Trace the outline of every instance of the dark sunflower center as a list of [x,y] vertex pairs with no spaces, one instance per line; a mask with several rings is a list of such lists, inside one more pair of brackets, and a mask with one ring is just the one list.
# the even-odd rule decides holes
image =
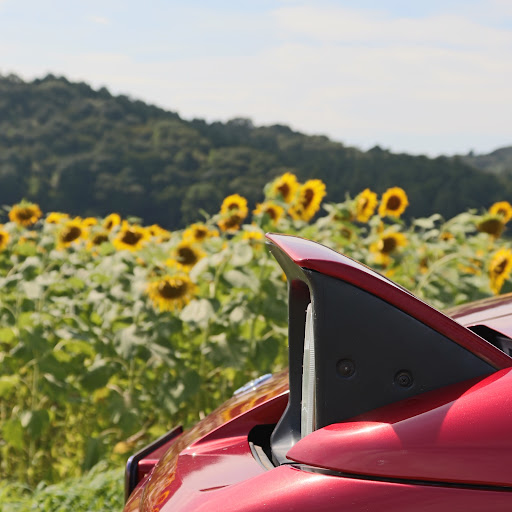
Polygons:
[[397,242],[395,238],[393,237],[386,237],[381,240],[381,247],[380,249],[382,253],[391,253],[397,246]]
[[82,230],[77,226],[72,226],[64,229],[64,230],[61,237],[62,241],[67,243],[71,242],[75,240],[81,236]]
[[5,238],[6,238],[4,234],[0,233],[0,245],[4,242]]
[[113,222],[112,220],[108,220],[110,221],[106,222],[105,227],[107,230],[111,230],[113,226]]
[[97,234],[93,237],[92,242],[95,245],[99,245],[103,243],[104,242],[108,241],[108,236],[105,234]]
[[401,205],[401,199],[397,196],[392,196],[388,199],[387,204],[387,209],[395,211],[396,210],[398,210]]
[[231,211],[232,210],[238,210],[240,206],[238,203],[234,202],[230,204],[229,204],[227,208],[227,209]]
[[240,224],[242,219],[237,215],[233,215],[226,219],[224,223],[225,228],[228,229],[238,227]]
[[361,210],[365,210],[369,203],[368,198],[364,197],[359,200],[359,205]]
[[208,231],[204,228],[196,228],[194,235],[195,239],[198,240],[202,240],[205,238],[206,238]]
[[306,210],[311,203],[314,197],[314,192],[313,190],[308,188],[304,192],[304,194],[301,200],[301,204],[305,210]]
[[127,245],[137,245],[137,244],[141,239],[143,237],[142,233],[131,231],[132,230],[128,230],[123,233],[123,234],[121,238],[121,241]]
[[497,276],[501,275],[505,270],[507,264],[507,260],[505,259],[504,259],[494,268],[493,273]]
[[277,213],[275,209],[271,207],[268,207],[265,211],[265,212],[274,222],[277,218]]
[[497,212],[497,214],[502,216],[505,217],[507,216],[508,212],[504,209],[499,209]]
[[18,210],[17,215],[19,219],[24,220],[29,220],[33,217],[34,213],[33,209],[26,207],[28,208],[22,208]]
[[489,219],[482,222],[478,225],[478,230],[489,234],[495,236],[499,236],[503,232],[504,226],[503,222],[498,219]]
[[161,283],[160,283],[158,287],[158,291],[161,297],[167,299],[176,299],[184,296],[187,290],[187,285],[185,282],[179,281],[174,284],[170,284],[170,283],[166,281]]
[[350,239],[352,235],[352,233],[350,229],[346,227],[342,227],[340,230],[340,234],[343,238]]
[[177,259],[181,264],[188,265],[194,265],[198,260],[196,252],[192,249],[188,247],[183,247],[178,249],[178,255]]
[[290,188],[288,184],[286,183],[284,183],[277,187],[277,189],[285,200],[287,199],[290,193]]

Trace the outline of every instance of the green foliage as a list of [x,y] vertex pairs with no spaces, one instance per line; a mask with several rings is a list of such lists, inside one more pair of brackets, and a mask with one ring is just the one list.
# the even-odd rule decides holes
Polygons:
[[[285,282],[278,288],[261,288],[261,278],[279,280],[279,272],[269,255],[260,246],[255,250],[248,241],[229,242],[217,236],[202,243],[207,255],[194,270],[198,284],[198,296],[174,314],[156,309],[146,293],[148,283],[166,273],[165,259],[172,255],[181,237],[178,232],[165,242],[152,242],[139,251],[105,251],[106,245],[90,248],[84,239],[65,249],[55,249],[62,227],[42,222],[32,233],[31,243],[36,250],[28,255],[22,250],[28,230],[11,222],[4,227],[10,235],[9,245],[0,255],[0,429],[0,470],[2,477],[15,478],[32,486],[41,480],[54,482],[88,469],[104,458],[110,458],[113,463],[123,464],[127,452],[161,434],[176,424],[190,425],[212,409],[248,379],[286,364],[285,322]],[[274,345],[270,351],[262,351],[261,344]],[[263,317],[263,305],[274,309]]]
[[378,147],[364,153],[322,136],[308,136],[279,125],[257,128],[247,119],[234,119],[226,123],[182,120],[178,115],[123,96],[112,96],[104,87],[97,92],[85,83],[73,83],[52,75],[27,83],[13,75],[0,78],[0,204],[12,204],[24,198],[39,203],[43,210],[65,211],[77,215],[105,215],[115,210],[124,216],[131,215],[174,229],[196,220],[199,208],[213,214],[223,196],[236,192],[245,196],[254,207],[264,183],[291,168],[302,180],[312,176],[323,180],[329,189],[329,201],[338,201],[347,191],[354,195],[370,183],[378,193],[399,182],[408,192],[412,203],[407,215],[417,217],[437,213],[450,217],[468,208],[480,208],[512,193],[512,186],[506,172],[491,174],[479,170],[479,162],[454,158],[431,158],[391,153]]
[[105,464],[99,464],[90,471],[82,476],[68,479],[53,485],[39,484],[33,492],[19,483],[6,482],[0,483],[0,512],[20,512],[41,511],[64,512],[99,512],[121,510],[123,505],[123,477],[122,470],[108,470]]
[[[265,187],[265,208],[242,223],[248,213],[244,198],[234,196],[204,223],[171,234],[155,226],[143,227],[124,222],[111,228],[100,245],[92,243],[98,233],[104,233],[103,219],[69,219],[51,213],[39,219],[36,206],[25,203],[24,209],[32,209],[33,225],[23,226],[22,207],[11,208],[12,221],[0,227],[0,471],[1,480],[17,480],[34,489],[41,482],[55,483],[88,471],[102,460],[122,466],[128,454],[178,424],[189,426],[207,414],[249,379],[287,367],[287,283],[279,266],[263,247],[264,230],[294,234],[318,241],[372,266],[439,308],[479,298],[509,287],[512,257],[508,242],[482,230],[483,219],[494,219],[501,231],[509,217],[505,207],[505,216],[467,212],[446,221],[438,214],[406,223],[398,217],[381,217],[375,212],[377,200],[361,202],[361,197],[324,205],[324,212],[312,222],[302,220],[297,207],[303,186],[291,204],[283,202],[273,183]],[[324,186],[315,180],[309,183],[309,205],[320,205]],[[72,241],[64,237],[72,225],[81,233]],[[371,210],[364,222],[360,221],[362,204]]]

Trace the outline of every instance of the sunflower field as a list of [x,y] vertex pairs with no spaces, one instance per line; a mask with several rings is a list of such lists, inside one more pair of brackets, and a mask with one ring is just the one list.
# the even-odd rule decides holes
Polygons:
[[121,467],[129,454],[179,423],[188,426],[203,417],[249,379],[287,366],[287,284],[283,273],[263,246],[265,231],[288,233],[313,239],[371,266],[439,309],[511,290],[512,243],[504,236],[507,223],[512,217],[512,206],[506,201],[496,203],[484,212],[468,211],[447,220],[438,215],[406,222],[400,218],[408,205],[407,193],[399,187],[388,188],[380,198],[370,188],[338,202],[325,202],[326,186],[317,178],[301,183],[289,171],[265,186],[262,201],[250,212],[246,199],[237,194],[225,198],[217,213],[174,233],[156,225],[146,226],[137,218],[122,219],[116,212],[105,218],[71,218],[65,213],[41,211],[37,204],[23,202],[6,209],[6,222],[0,225],[0,471],[2,481],[17,481],[32,489],[41,481],[50,483],[77,476],[100,462]]

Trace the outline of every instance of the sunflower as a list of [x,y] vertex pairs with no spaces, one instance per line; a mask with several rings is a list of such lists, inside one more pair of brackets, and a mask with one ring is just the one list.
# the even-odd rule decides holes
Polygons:
[[127,221],[123,221],[121,228],[115,239],[112,241],[117,250],[126,250],[135,251],[140,249],[150,237],[149,232],[141,226],[129,224]]
[[0,251],[2,251],[7,247],[10,237],[8,232],[3,229],[2,230],[3,226],[0,225]]
[[196,291],[196,286],[186,274],[178,274],[174,276],[165,276],[160,279],[149,284],[146,291],[156,308],[160,311],[177,311],[183,308],[192,298]]
[[82,223],[84,227],[88,228],[98,224],[98,220],[94,217],[88,217],[84,219],[83,219]]
[[421,259],[419,263],[419,271],[421,274],[425,274],[428,272],[429,268],[429,260],[426,256],[422,258]]
[[243,197],[238,194],[233,194],[226,197],[223,201],[220,212],[222,216],[230,216],[236,214],[244,219],[248,214],[247,200]]
[[62,228],[58,233],[57,248],[60,249],[66,248],[70,246],[75,242],[77,242],[85,236],[85,229],[82,223],[80,218],[75,218],[75,219],[67,221]]
[[395,232],[382,234],[376,242],[370,245],[370,250],[374,255],[376,263],[386,266],[390,263],[390,254],[394,253],[401,247],[407,245],[407,239],[404,234]]
[[248,240],[251,244],[251,245],[256,242],[257,243],[262,242],[260,241],[264,240],[264,236],[263,232],[254,230],[248,230],[243,232],[242,239],[244,240]]
[[179,265],[181,269],[187,270],[191,269],[196,263],[206,255],[203,251],[194,246],[189,240],[183,240],[175,249],[175,259]]
[[146,228],[151,236],[157,239],[157,241],[168,241],[171,237],[171,233],[167,230],[161,227],[157,224],[154,224]]
[[507,201],[500,201],[502,202],[497,202],[492,205],[489,209],[489,214],[496,215],[502,217],[503,222],[506,223],[512,218],[512,205]]
[[219,228],[225,232],[231,233],[235,232],[240,229],[240,226],[243,220],[239,215],[235,214],[228,217],[222,219],[218,221]]
[[502,248],[495,253],[492,258],[489,265],[490,285],[492,292],[497,295],[500,291],[506,279],[509,277],[512,270],[512,252],[510,249]]
[[317,179],[307,180],[303,185],[300,186],[297,198],[290,208],[289,212],[293,219],[308,221],[316,214],[320,207],[320,204],[323,198],[326,194],[325,185],[321,180]]
[[100,246],[102,243],[110,241],[109,240],[109,233],[106,231],[101,231],[99,232],[94,234],[90,239],[88,245],[89,248],[94,247]]
[[270,196],[275,197],[282,200],[287,203],[291,203],[294,199],[296,194],[299,187],[299,184],[295,175],[289,172],[287,172],[273,181],[270,187]]
[[449,241],[454,239],[454,235],[451,233],[447,231],[444,231],[440,233],[439,237],[441,241]]
[[102,224],[102,227],[107,230],[110,231],[120,224],[121,223],[121,219],[120,215],[116,213],[112,213],[105,218]]
[[357,196],[355,201],[356,209],[356,217],[357,221],[362,222],[367,222],[373,215],[375,211],[378,201],[376,193],[371,191],[368,187]]
[[59,224],[64,221],[68,219],[69,219],[69,215],[65,213],[56,212],[52,212],[47,215],[47,216],[45,220],[46,223],[51,224]]
[[478,223],[476,227],[478,231],[483,232],[489,234],[492,238],[496,239],[500,237],[503,232],[505,228],[505,223],[503,219],[500,215],[493,214],[486,214]]
[[256,216],[267,216],[273,224],[277,224],[284,214],[284,208],[270,201],[266,201],[263,203],[257,204],[257,206],[253,213]]
[[405,210],[409,203],[405,191],[399,187],[392,187],[385,191],[382,197],[378,212],[380,217],[391,216],[399,217]]
[[36,204],[22,201],[22,202],[13,206],[9,212],[8,216],[10,220],[18,224],[26,227],[35,224],[42,215],[42,213],[38,205]]
[[201,242],[208,238],[218,236],[219,232],[215,229],[211,230],[205,224],[199,223],[194,223],[188,228],[184,230],[183,235],[183,240],[190,240],[194,242]]
[[347,241],[351,241],[354,237],[354,231],[349,227],[345,225],[343,225],[339,230],[339,234],[341,238]]

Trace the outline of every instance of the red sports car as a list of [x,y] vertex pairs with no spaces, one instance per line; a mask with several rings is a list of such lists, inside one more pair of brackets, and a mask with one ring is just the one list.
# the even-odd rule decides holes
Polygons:
[[237,391],[229,401],[186,433],[179,427],[129,459],[126,474],[126,512],[191,511],[255,512],[259,511],[374,512],[512,511],[512,357],[512,296],[497,297],[451,310],[448,316],[434,309],[378,273],[322,245],[292,236],[269,234],[269,248],[287,275],[289,286],[289,372],[260,378]]

